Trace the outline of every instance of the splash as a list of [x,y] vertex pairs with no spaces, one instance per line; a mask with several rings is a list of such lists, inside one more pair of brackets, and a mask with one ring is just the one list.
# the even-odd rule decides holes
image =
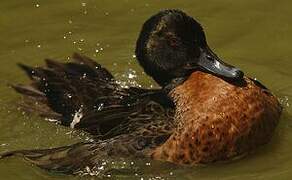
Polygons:
[[285,108],[289,108],[290,107],[289,98],[288,96],[282,96],[284,97],[280,97],[279,100],[280,104]]

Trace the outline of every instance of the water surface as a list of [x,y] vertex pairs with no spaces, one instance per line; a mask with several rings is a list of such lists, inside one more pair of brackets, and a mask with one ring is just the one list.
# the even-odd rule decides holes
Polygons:
[[[247,74],[258,79],[275,93],[282,101],[285,109],[275,135],[270,143],[260,148],[253,154],[243,159],[232,162],[196,167],[177,167],[163,163],[143,161],[135,165],[142,173],[136,175],[130,172],[119,173],[115,178],[124,179],[138,179],[142,177],[156,179],[196,179],[200,180],[219,179],[292,179],[292,110],[290,106],[292,94],[291,68],[292,36],[291,11],[292,1],[255,0],[251,1],[242,0],[234,1],[229,0],[215,1],[210,0],[202,1],[187,1],[179,0],[175,1],[125,0],[116,1],[112,0],[72,0],[68,1],[52,0],[48,1],[32,0],[11,0],[1,2],[0,9],[1,13],[0,18],[0,64],[0,152],[8,150],[53,147],[84,141],[87,137],[77,132],[73,132],[69,129],[47,122],[36,116],[29,116],[17,110],[16,104],[22,98],[6,85],[12,83],[25,83],[29,81],[17,67],[15,63],[20,62],[32,65],[38,65],[43,64],[43,58],[55,58],[66,61],[73,52],[77,52],[90,56],[112,71],[119,80],[125,81],[125,85],[131,85],[147,87],[155,86],[154,82],[145,76],[133,57],[135,42],[142,24],[149,16],[162,9],[171,8],[177,8],[183,10],[200,21],[205,28],[209,44],[217,54],[228,62],[243,69]],[[0,161],[0,169],[1,179],[80,179],[81,177],[50,174],[24,161],[20,158],[11,158]]]

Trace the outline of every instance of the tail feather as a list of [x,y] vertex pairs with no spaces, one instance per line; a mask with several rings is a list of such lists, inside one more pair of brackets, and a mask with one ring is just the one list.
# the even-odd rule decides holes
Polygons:
[[12,156],[18,156],[23,157],[30,162],[44,169],[54,172],[64,173],[68,174],[72,174],[83,170],[87,167],[92,167],[98,164],[98,161],[93,161],[91,157],[95,157],[95,160],[103,155],[102,151],[99,151],[99,143],[78,143],[72,145],[49,149],[33,150],[25,150],[13,151],[0,154],[0,159],[5,158]]
[[17,85],[10,85],[13,89],[19,93],[24,95],[27,96],[37,97],[41,98],[45,98],[45,94],[37,89],[31,85],[25,85],[19,84]]
[[[31,67],[23,64],[19,64],[20,68],[24,71],[31,80],[31,85],[11,85],[16,91],[24,96],[24,102],[20,105],[25,111],[38,113],[41,116],[49,118],[55,118],[60,121],[62,125],[69,126],[82,129],[92,134],[100,135],[101,132],[105,133],[117,125],[127,120],[129,115],[135,111],[129,105],[134,104],[145,96],[146,99],[156,93],[159,97],[161,93],[157,91],[138,88],[132,88],[126,89],[119,86],[115,81],[111,73],[96,62],[89,58],[75,53],[71,62],[61,63],[51,59],[45,59],[46,67]],[[75,126],[75,120],[79,123]]]
[[[69,126],[73,119],[75,114],[81,110],[85,113],[92,111],[101,104],[104,106],[108,105],[117,104],[120,102],[120,97],[117,92],[119,87],[113,80],[113,75],[104,68],[99,64],[87,57],[75,53],[73,56],[73,61],[68,63],[62,63],[49,59],[45,59],[46,67],[32,67],[19,63],[19,67],[23,70],[32,81],[30,85],[11,85],[14,89],[25,97],[24,103],[21,105],[23,109],[30,112],[33,111],[37,111],[40,115],[52,117],[52,116],[61,115],[61,124]],[[35,102],[33,108],[29,107]],[[101,99],[102,96],[107,98]]]
[[21,63],[16,64],[22,69],[31,80],[33,80],[34,70],[36,68],[31,67]]

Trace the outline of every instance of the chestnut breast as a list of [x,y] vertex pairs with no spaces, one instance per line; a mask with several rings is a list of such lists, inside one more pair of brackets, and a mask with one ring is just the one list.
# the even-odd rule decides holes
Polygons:
[[181,164],[207,163],[219,160],[226,160],[230,158],[250,151],[256,147],[267,142],[271,137],[278,122],[282,109],[276,97],[272,95],[269,91],[258,86],[251,80],[244,76],[244,81],[241,86],[231,84],[215,76],[202,72],[198,71],[191,74],[189,78],[182,84],[173,89],[170,94],[174,101],[176,106],[175,119],[177,122],[177,127],[173,135],[162,145],[151,153],[151,158],[165,160]]

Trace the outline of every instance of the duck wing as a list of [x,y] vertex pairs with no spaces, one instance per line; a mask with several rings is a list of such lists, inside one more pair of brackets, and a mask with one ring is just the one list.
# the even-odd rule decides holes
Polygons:
[[[173,109],[165,108],[158,103],[153,101],[147,101],[142,108],[141,104],[132,105],[132,108],[140,109],[139,113],[133,113],[128,117],[128,121],[121,123],[106,134],[102,138],[92,142],[80,143],[57,148],[37,150],[19,150],[0,154],[0,158],[3,158],[11,156],[21,156],[41,168],[54,172],[70,174],[82,174],[87,173],[97,175],[112,170],[111,163],[103,164],[108,160],[119,160],[116,158],[121,158],[125,157],[129,158],[134,157],[145,158],[150,157],[151,151],[165,142],[173,132],[174,127],[173,114]],[[102,170],[98,167],[103,167]]]
[[87,57],[74,53],[72,62],[62,63],[52,60],[46,59],[46,67],[32,67],[22,64],[18,64],[26,73],[31,80],[31,84],[27,85],[20,84],[12,86],[15,90],[24,96],[24,100],[19,104],[24,111],[36,113],[45,118],[59,121],[62,125],[69,126],[73,128],[80,128],[94,135],[100,135],[105,133],[122,122],[127,121],[130,114],[137,109],[130,108],[134,103],[138,108],[141,102],[152,100],[168,104],[170,102],[165,94],[162,90],[151,90],[132,87],[130,88],[122,88],[114,79],[111,73],[93,60]]

